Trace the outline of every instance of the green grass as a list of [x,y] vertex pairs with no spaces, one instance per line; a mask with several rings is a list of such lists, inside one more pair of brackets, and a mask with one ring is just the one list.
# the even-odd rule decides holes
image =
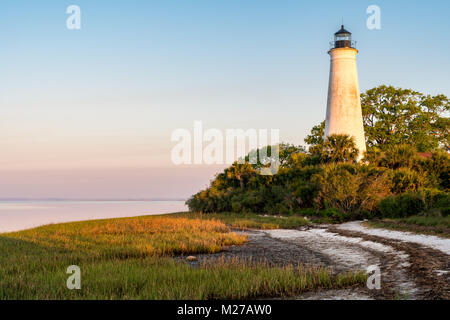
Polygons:
[[312,223],[304,217],[299,215],[279,216],[268,215],[252,213],[210,213],[206,214],[194,213],[188,213],[179,213],[173,214],[170,216],[185,217],[191,219],[218,220],[234,228],[246,229],[250,228],[267,230],[270,229],[295,229]]
[[437,216],[410,216],[412,217],[393,219],[388,219],[368,221],[367,224],[373,227],[386,228],[394,230],[408,231],[417,233],[421,233],[437,235],[443,237],[450,238],[450,216],[445,217]]
[[[339,288],[366,283],[365,273],[354,273],[335,275],[330,270],[322,268],[303,268],[299,266],[275,267],[265,264],[246,261],[229,261],[203,262],[196,268],[181,260],[172,258],[178,254],[191,254],[220,251],[231,244],[242,244],[246,238],[232,233],[222,222],[182,217],[175,215],[101,220],[51,225],[20,232],[0,234],[0,299],[245,299],[259,297],[277,297],[297,295],[318,288]],[[66,286],[68,275],[65,270],[71,265],[78,265],[81,270],[81,290],[69,290]]]

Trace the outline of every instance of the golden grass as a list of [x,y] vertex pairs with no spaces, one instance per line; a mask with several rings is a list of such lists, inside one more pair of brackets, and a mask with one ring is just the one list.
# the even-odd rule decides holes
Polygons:
[[295,229],[310,224],[310,221],[299,215],[285,216],[277,216],[249,213],[212,213],[204,214],[188,212],[182,213],[171,214],[171,216],[190,218],[190,219],[217,220],[222,222],[234,228],[243,229],[259,229],[263,230],[278,229]]
[[50,225],[30,230],[15,233],[5,234],[7,237],[26,241],[48,247],[70,250],[76,250],[93,253],[98,255],[121,258],[120,257],[166,256],[178,254],[205,253],[216,253],[231,245],[242,245],[246,240],[245,236],[232,233],[228,227],[220,221],[156,216],[79,222],[56,225]]

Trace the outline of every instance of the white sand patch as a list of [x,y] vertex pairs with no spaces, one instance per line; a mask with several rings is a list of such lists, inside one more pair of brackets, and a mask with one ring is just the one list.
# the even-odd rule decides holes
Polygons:
[[[399,292],[414,296],[418,292],[414,281],[410,280],[407,273],[406,268],[410,266],[409,255],[402,251],[398,251],[388,245],[372,241],[368,241],[358,237],[350,237],[344,236],[334,233],[322,228],[315,228],[307,230],[269,230],[264,232],[274,238],[309,248],[309,249],[322,254],[331,260],[331,264],[335,270],[339,272],[349,270],[367,270],[367,266],[378,265],[382,267],[382,280],[386,271],[391,267],[395,267],[391,272],[395,287],[398,288]],[[380,255],[389,255],[386,265],[381,266]],[[332,295],[325,298],[333,299]],[[314,295],[314,299],[321,298]]]
[[365,234],[382,237],[384,238],[414,243],[429,247],[450,255],[450,239],[447,239],[435,236],[427,235],[416,234],[409,232],[397,231],[375,228],[371,229],[366,227],[362,225],[360,221],[351,222],[340,225],[338,228],[344,230],[360,232]]
[[346,269],[353,270],[366,270],[367,266],[379,264],[379,258],[365,248],[381,252],[393,252],[393,248],[377,243],[370,241],[366,241],[360,238],[345,237],[322,229],[311,229],[309,230],[272,230],[264,231],[271,237],[297,244],[302,245],[314,251],[319,252],[327,256],[338,265],[342,266]]
[[450,272],[447,270],[435,270],[435,272],[438,276],[442,276],[447,274]]
[[350,244],[354,244],[362,246],[376,251],[383,252],[394,252],[393,248],[389,246],[371,241],[366,241],[362,238],[341,236],[335,233],[330,232],[324,229],[311,229],[309,230],[270,230],[266,231],[269,235],[275,238],[284,239],[288,239],[293,238],[297,239],[301,238],[307,240],[309,243],[312,239],[327,243],[332,242],[342,242]]
[[304,294],[299,298],[302,300],[374,300],[370,296],[365,293],[349,289],[339,289],[337,290],[329,290],[323,291],[309,292]]

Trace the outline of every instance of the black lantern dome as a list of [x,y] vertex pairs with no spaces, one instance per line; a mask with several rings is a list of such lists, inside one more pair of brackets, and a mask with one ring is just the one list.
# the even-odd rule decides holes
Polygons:
[[347,31],[344,27],[344,25],[342,25],[340,30],[335,33],[334,38],[334,42],[332,42],[332,48],[353,48],[354,43],[352,41],[352,37],[351,32]]

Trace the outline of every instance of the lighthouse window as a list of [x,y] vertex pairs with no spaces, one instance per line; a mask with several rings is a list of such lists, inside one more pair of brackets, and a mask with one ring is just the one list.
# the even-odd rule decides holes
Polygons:
[[338,41],[345,40],[350,40],[350,36],[348,35],[338,35],[340,36],[336,36],[336,40]]

